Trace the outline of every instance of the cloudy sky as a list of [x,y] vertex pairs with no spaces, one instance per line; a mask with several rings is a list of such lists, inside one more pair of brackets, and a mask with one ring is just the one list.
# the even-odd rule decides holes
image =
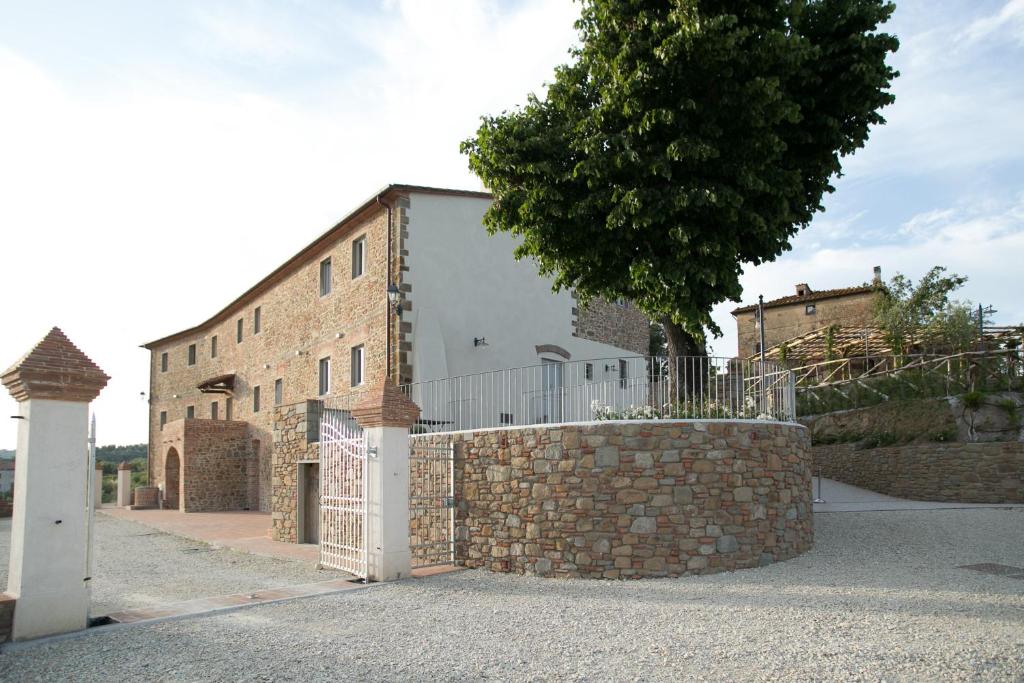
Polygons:
[[[139,344],[200,322],[261,278],[381,186],[394,182],[481,189],[458,152],[458,142],[473,133],[479,116],[522,104],[528,91],[540,92],[573,40],[578,5],[554,0],[385,0],[381,2],[94,0],[90,3],[0,0],[0,289],[3,293],[0,362],[5,368],[56,324],[114,378],[95,405],[101,444],[145,441],[148,356]],[[897,104],[885,111],[890,124],[873,132],[867,148],[849,161],[825,212],[794,243],[791,254],[745,275],[746,302],[788,294],[799,280],[824,289],[868,280],[873,266],[918,277],[936,263],[970,276],[963,297],[995,306],[1000,323],[1024,321],[1018,261],[1024,258],[1024,21],[1024,0],[901,0],[889,29],[899,36]],[[0,448],[14,448],[16,404],[4,392]],[[715,313],[727,335],[713,344],[720,354],[736,353],[729,303]]]

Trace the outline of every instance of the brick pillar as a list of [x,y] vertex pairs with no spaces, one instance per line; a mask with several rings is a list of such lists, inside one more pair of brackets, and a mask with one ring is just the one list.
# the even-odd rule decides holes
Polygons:
[[375,581],[395,580],[411,575],[411,561],[409,523],[409,433],[421,410],[389,380],[367,392],[367,393],[352,410],[353,416],[365,431],[369,450],[367,465],[367,527],[368,579]]
[[123,462],[118,465],[117,480],[117,506],[122,507],[129,507],[132,503],[132,492],[131,488],[132,476],[132,466],[127,462]]
[[15,599],[12,639],[19,640],[84,629],[87,624],[90,596],[87,572],[89,512],[87,508],[87,492],[95,474],[89,471],[87,451],[88,427],[88,406],[110,379],[55,327],[35,348],[0,376],[0,380],[19,404],[17,459],[7,594]]

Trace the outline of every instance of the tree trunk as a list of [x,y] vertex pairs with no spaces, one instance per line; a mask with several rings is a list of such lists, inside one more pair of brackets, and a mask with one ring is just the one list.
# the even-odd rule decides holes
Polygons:
[[702,372],[707,371],[702,362],[690,360],[679,361],[681,357],[707,357],[707,352],[703,341],[696,338],[666,316],[661,321],[664,329],[668,350],[668,375],[672,380],[671,390],[674,395],[674,402],[679,402],[685,396],[693,396],[696,390],[701,384],[698,378]]
[[706,356],[707,352],[703,342],[697,339],[668,317],[664,317],[661,321],[664,329],[668,348],[668,354],[671,359],[681,356]]

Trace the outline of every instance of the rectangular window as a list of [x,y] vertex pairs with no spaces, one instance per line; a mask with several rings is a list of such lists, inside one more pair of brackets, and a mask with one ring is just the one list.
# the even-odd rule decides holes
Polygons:
[[253,386],[253,412],[255,413],[260,411],[260,386]]
[[253,326],[253,334],[259,334],[261,330],[261,307],[257,307],[254,309]]
[[584,369],[585,371],[585,379],[589,381],[593,381],[593,370],[594,368],[593,363],[585,363]]
[[237,343],[241,343],[243,339],[244,318],[240,318],[237,320],[236,341]]
[[619,380],[621,388],[626,388],[628,381],[628,364],[626,360],[621,359],[618,361],[619,369]]
[[195,407],[192,405],[186,407],[186,419],[195,419]]
[[355,387],[361,385],[364,379],[364,346],[361,345],[351,348],[351,386]]
[[275,405],[281,405],[283,402],[283,380],[279,378],[275,382],[274,395],[274,399]]
[[211,339],[211,358],[217,358],[217,343],[218,339],[215,334]]
[[233,419],[233,400],[231,397],[227,397],[225,401],[225,419],[229,421]]
[[319,359],[318,380],[318,395],[322,396],[328,394],[330,390],[330,357]]
[[167,411],[161,411],[159,417],[159,422],[160,428],[162,431],[167,421]]
[[365,236],[353,241],[352,248],[352,278],[355,279],[364,273],[365,263],[366,240]]
[[332,282],[331,261],[329,257],[320,262],[320,296],[330,295]]
[[816,315],[816,308],[815,304],[807,304],[805,307],[805,315]]
[[219,407],[217,401],[212,401],[210,409],[211,419],[215,420],[219,419]]
[[196,344],[192,344],[188,346],[187,358],[189,367],[196,364]]
[[165,372],[168,370],[169,362],[169,357],[167,352],[161,353],[161,372]]
[[514,417],[512,413],[499,413],[500,425],[510,425],[514,424]]

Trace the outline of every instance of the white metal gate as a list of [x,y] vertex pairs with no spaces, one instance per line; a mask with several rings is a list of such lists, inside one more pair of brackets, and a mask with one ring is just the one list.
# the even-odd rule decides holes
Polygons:
[[410,439],[410,506],[409,510],[411,563],[413,568],[455,563],[455,487],[454,446],[451,441],[444,443],[419,443],[420,439]]
[[319,553],[321,566],[343,570],[361,578],[367,578],[367,441],[364,433],[347,410],[325,409],[321,417],[320,430],[320,536]]

